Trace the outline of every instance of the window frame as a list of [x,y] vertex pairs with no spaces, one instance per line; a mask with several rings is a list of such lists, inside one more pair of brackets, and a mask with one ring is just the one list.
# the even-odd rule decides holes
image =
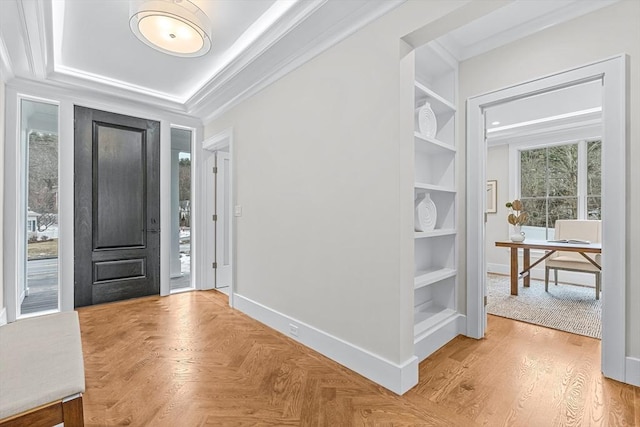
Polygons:
[[[578,168],[577,203],[578,219],[588,219],[587,204],[587,179],[588,173],[587,168],[588,164],[587,159],[587,146],[589,142],[602,141],[602,137],[596,135],[588,137],[579,137],[559,140],[551,136],[541,137],[538,141],[516,142],[509,144],[509,192],[514,195],[512,199],[517,199],[521,198],[521,152],[526,151],[551,147],[574,144],[578,144]],[[545,230],[546,239],[552,239],[553,235],[548,231],[554,229],[550,224]]]
[[[57,100],[27,95],[22,93],[18,93],[16,107],[17,129],[17,136],[16,145],[19,158],[17,168],[19,178],[18,183],[18,202],[16,206],[18,222],[18,230],[24,230],[16,235],[20,237],[18,244],[19,250],[16,255],[18,266],[18,279],[15,284],[15,317],[19,319],[54,313],[61,311],[61,272],[60,231],[58,237],[57,280],[57,306],[53,309],[39,311],[25,314],[21,312],[21,304],[19,300],[21,291],[19,286],[27,287],[27,247],[29,236],[27,229],[29,223],[28,214],[28,197],[29,151],[28,136],[30,132],[23,127],[22,105],[24,101],[51,105],[57,107],[57,115],[56,119],[58,132],[58,147],[57,164],[58,186],[60,182],[62,169],[60,145],[61,113],[61,103]],[[58,218],[60,218],[60,208],[58,207]]]

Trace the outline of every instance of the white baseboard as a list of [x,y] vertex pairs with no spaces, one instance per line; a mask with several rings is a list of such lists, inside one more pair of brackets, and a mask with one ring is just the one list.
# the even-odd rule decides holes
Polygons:
[[423,360],[457,336],[466,333],[466,316],[460,314],[456,314],[417,337],[414,342],[414,351],[419,361]]
[[[595,287],[595,278],[593,273],[581,273],[569,271],[559,271],[558,274],[559,282],[563,283],[576,284],[586,286]],[[510,265],[487,263],[487,272],[492,273],[506,275],[510,274]],[[538,267],[531,270],[531,277],[536,280],[544,280],[545,271],[544,266]],[[550,272],[550,282],[553,282],[553,272]],[[522,261],[519,262],[519,267],[522,267]]]
[[[234,294],[234,307],[249,316],[333,360],[397,394],[403,394],[418,383],[418,359],[414,356],[402,364],[398,365],[379,356],[307,324],[306,324],[238,294]],[[297,328],[297,337],[292,335],[290,329],[292,325]]]
[[0,309],[0,326],[7,324],[7,314],[6,307],[3,307],[1,311]]
[[626,357],[625,370],[625,382],[635,386],[640,387],[640,359],[632,357]]

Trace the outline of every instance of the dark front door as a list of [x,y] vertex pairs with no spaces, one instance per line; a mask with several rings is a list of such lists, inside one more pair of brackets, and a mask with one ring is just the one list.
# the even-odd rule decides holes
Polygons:
[[160,247],[159,210],[159,162],[160,126],[158,122],[75,106],[75,307],[83,306],[155,294],[159,294],[159,251]]

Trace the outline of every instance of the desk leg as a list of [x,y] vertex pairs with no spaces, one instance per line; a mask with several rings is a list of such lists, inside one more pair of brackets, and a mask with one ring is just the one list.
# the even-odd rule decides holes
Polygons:
[[518,295],[518,249],[512,246],[511,251],[511,256],[510,265],[511,269],[510,273],[511,285],[511,295]]
[[524,287],[529,287],[530,285],[530,271],[527,271],[529,269],[530,263],[530,249],[526,248],[524,249],[523,250],[523,271],[526,271],[523,281]]

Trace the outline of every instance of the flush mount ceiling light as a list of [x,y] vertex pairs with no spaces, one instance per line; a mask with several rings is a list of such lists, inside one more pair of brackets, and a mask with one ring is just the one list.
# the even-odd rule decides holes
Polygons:
[[211,22],[205,13],[191,1],[187,0],[132,0],[130,4],[130,28],[137,38],[149,46],[157,50],[171,55],[185,57],[195,57],[205,55],[211,48]]

